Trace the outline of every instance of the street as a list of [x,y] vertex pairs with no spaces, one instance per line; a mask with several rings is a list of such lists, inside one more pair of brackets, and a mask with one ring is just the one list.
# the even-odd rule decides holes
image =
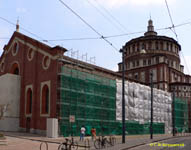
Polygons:
[[131,149],[132,150],[181,150],[179,149],[184,150],[190,150],[191,144],[191,137],[179,137],[171,139],[158,142],[154,143],[150,143],[146,145],[136,147]]
[[[40,149],[40,145],[42,143],[38,141],[26,140],[28,139],[23,139],[12,137],[6,137],[7,139],[7,145],[0,145],[0,150],[38,150]],[[58,146],[58,144],[52,143],[48,143],[49,150],[57,150]],[[45,145],[42,145],[42,149],[40,150],[46,150]]]

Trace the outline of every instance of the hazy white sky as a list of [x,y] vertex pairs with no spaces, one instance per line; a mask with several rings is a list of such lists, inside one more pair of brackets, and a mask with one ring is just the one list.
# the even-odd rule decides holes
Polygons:
[[[62,0],[83,18],[102,35],[105,36],[142,31],[146,31],[148,19],[151,17],[154,23],[155,29],[172,26],[171,24],[167,9],[165,4],[165,0]],[[75,16],[58,0],[35,0],[31,1],[21,0],[0,0],[0,16],[14,23],[16,23],[17,18],[19,18],[20,26],[39,36],[39,37],[30,34],[23,30],[19,31],[38,40],[47,39],[45,40],[65,39],[91,37],[100,37]],[[114,70],[117,70],[117,65],[121,60],[121,54],[104,41],[99,39],[94,40],[52,41],[49,43],[45,43],[51,46],[60,45],[68,49],[73,49],[73,51],[79,51],[79,55],[78,58],[84,54],[88,54],[88,60],[92,57],[96,56],[96,64],[103,67]],[[168,2],[172,17],[175,25],[191,21],[191,2],[187,0],[167,0]],[[190,69],[191,67],[190,61],[191,63],[190,41],[191,25],[184,25],[176,29],[179,38],[179,42],[182,46],[182,50]],[[8,41],[15,30],[15,26],[12,25],[1,19],[0,20],[0,53],[2,53],[3,47]],[[136,34],[112,38],[107,38],[118,50],[129,40],[143,35],[144,33]],[[161,30],[156,32],[160,35],[166,35],[175,38],[175,35],[169,30]],[[107,13],[108,12],[115,17],[115,20]],[[185,71],[188,72],[188,71],[185,66]],[[107,12],[103,10],[107,8]],[[72,56],[77,58],[77,55]],[[185,64],[182,59],[182,64]],[[114,21],[118,19],[118,22]]]

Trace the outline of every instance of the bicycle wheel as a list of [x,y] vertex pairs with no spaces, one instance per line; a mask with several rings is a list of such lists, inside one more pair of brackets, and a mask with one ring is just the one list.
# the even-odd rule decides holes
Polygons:
[[94,147],[97,149],[101,149],[102,145],[101,146],[101,141],[98,139],[96,139],[94,143]]
[[66,145],[64,145],[63,143],[59,145],[58,150],[67,150]]
[[78,144],[75,140],[75,142],[71,143],[69,147],[69,150],[77,150],[78,148]]
[[[40,146],[40,150],[48,150],[48,146],[47,142],[41,142]],[[46,144],[45,145],[45,146],[42,145]],[[43,148],[44,147],[46,148]]]

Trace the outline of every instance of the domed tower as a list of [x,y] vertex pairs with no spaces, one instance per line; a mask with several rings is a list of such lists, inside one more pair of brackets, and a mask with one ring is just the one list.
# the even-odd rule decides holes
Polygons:
[[[153,79],[154,87],[160,89],[167,91],[169,90],[169,83],[176,82],[182,82],[184,79],[185,81],[184,76],[185,76],[183,72],[184,67],[180,64],[180,60],[179,53],[181,49],[180,45],[177,41],[172,38],[165,36],[160,36],[156,34],[158,33],[154,31],[153,21],[150,19],[148,22],[147,32],[145,32],[143,36],[133,39],[129,41],[122,47],[121,52],[124,51],[125,63],[125,71],[126,75],[130,78],[144,83],[149,85],[150,83],[150,74],[152,71],[153,75]],[[122,63],[118,63],[119,68],[119,72],[121,72],[122,68]]]

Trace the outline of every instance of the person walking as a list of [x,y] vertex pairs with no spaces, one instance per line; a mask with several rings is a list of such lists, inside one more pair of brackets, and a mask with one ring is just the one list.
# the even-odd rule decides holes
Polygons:
[[85,132],[86,130],[84,126],[82,126],[80,130],[80,141],[83,141],[84,140]]
[[96,138],[96,129],[93,127],[92,126],[91,132],[92,140],[95,140]]

